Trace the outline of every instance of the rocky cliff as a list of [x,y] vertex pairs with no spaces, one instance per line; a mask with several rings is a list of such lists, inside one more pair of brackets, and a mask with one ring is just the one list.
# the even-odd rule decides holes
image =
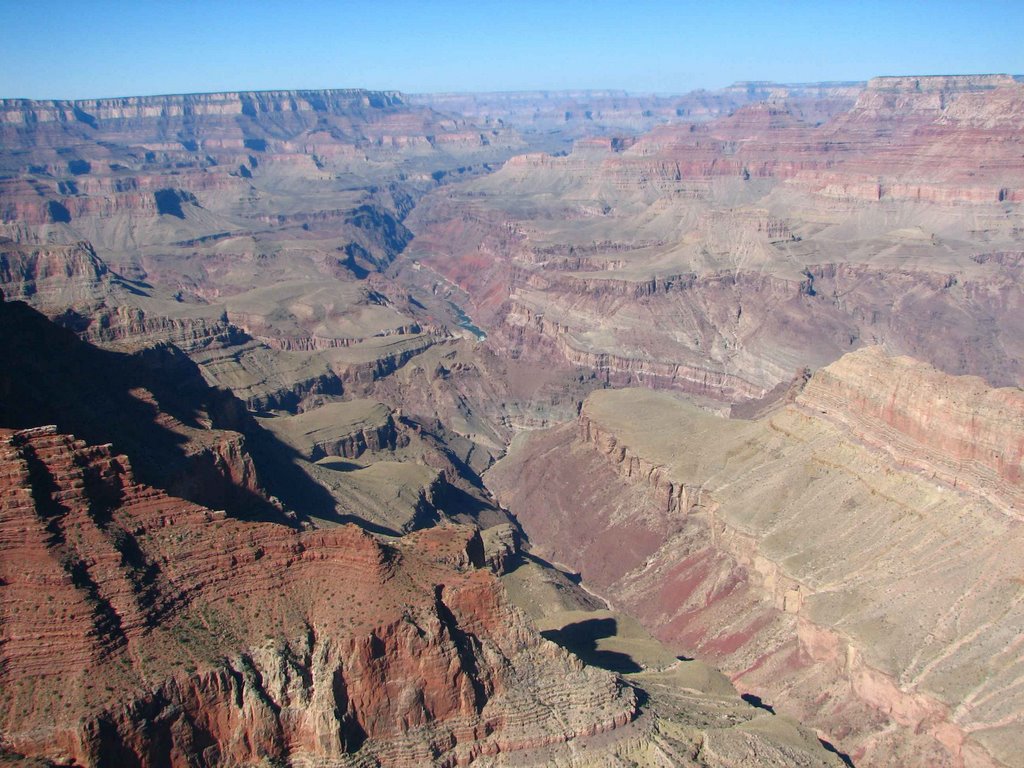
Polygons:
[[921,471],[948,485],[971,491],[1018,518],[1024,511],[1024,391],[1019,388],[992,389],[979,379],[968,377],[952,378],[909,357],[889,357],[877,348],[868,348],[844,357],[815,375],[796,401],[804,408],[835,421],[855,438],[888,453],[896,464]]
[[83,765],[231,765],[267,760],[320,761],[324,764],[459,765],[478,757],[562,743],[624,726],[636,713],[635,696],[606,673],[588,668],[530,630],[489,573],[473,568],[483,550],[470,529],[436,529],[386,545],[352,526],[303,534],[274,524],[243,523],[136,483],[127,458],[74,440],[51,427],[5,433],[2,446],[0,540],[0,678],[3,684],[0,730],[7,750]]
[[[205,296],[236,292],[239,286],[217,280],[218,270],[238,258],[290,257],[263,239],[278,243],[286,230],[308,258],[310,241],[330,241],[318,255],[320,276],[339,272],[360,277],[387,266],[409,238],[401,222],[419,195],[450,177],[476,176],[523,145],[514,132],[497,125],[483,131],[461,119],[408,103],[399,93],[353,90],[326,90],[176,95],[63,102],[0,100],[0,218],[4,234],[21,243],[41,244],[89,241],[114,270],[135,279],[147,278]],[[196,271],[181,264],[200,255],[207,258]]]
[[[856,98],[845,84],[801,87],[748,83],[649,115],[615,93],[562,95],[532,118],[531,96],[481,99],[470,120],[406,97],[362,92],[273,92],[4,104],[0,169],[1,288],[58,321],[63,331],[20,302],[0,302],[0,424],[13,428],[10,478],[32,497],[8,532],[19,553],[2,562],[45,562],[69,609],[24,608],[34,570],[0,577],[20,591],[9,607],[14,646],[32,674],[1,682],[17,749],[84,761],[231,763],[260,759],[351,764],[476,761],[587,764],[708,762],[820,762],[815,738],[788,732],[781,748],[749,706],[675,698],[661,709],[683,719],[668,725],[610,678],[592,675],[527,633],[513,649],[522,626],[484,575],[429,559],[464,561],[467,537],[450,551],[436,534],[396,535],[449,517],[484,525],[507,521],[478,479],[516,431],[579,415],[573,427],[526,436],[492,477],[546,556],[573,565],[678,649],[720,662],[747,693],[803,716],[864,761],[1010,764],[1018,747],[1017,670],[1006,640],[1018,622],[1016,583],[1001,564],[1018,562],[1019,456],[1013,395],[988,389],[1022,382],[1020,85],[1010,77],[875,80]],[[30,658],[47,634],[28,619],[48,622],[89,676],[30,691],[27,679],[64,662]],[[608,383],[683,389],[714,410],[769,414],[754,422],[724,421],[656,394],[585,394]],[[793,405],[804,372],[871,343],[934,365],[858,355],[821,372]],[[43,724],[65,704],[71,698],[56,748]],[[609,727],[583,751],[565,738]],[[347,520],[393,537],[384,541],[337,526]],[[605,127],[667,123],[642,136]],[[115,445],[106,454],[59,435]],[[949,384],[942,371],[984,377]],[[20,432],[39,424],[57,424],[57,433]],[[561,119],[559,136],[532,130]],[[157,515],[133,496],[158,499]]]
[[70,103],[11,100],[3,104],[5,138],[0,153],[0,231],[0,280],[8,296],[26,301],[83,339],[120,351],[171,343],[195,359],[209,384],[235,391],[243,403],[259,411],[309,409],[329,399],[364,393],[436,343],[452,337],[445,325],[456,326],[452,308],[442,303],[427,308],[382,276],[412,236],[402,222],[424,191],[487,171],[524,146],[514,131],[496,125],[480,130],[464,119],[412,104],[398,94],[357,91],[306,91],[142,97]]
[[[24,99],[0,99],[0,121],[4,145],[13,148],[21,141],[34,148],[47,145],[47,139],[61,145],[71,137],[90,138],[99,135],[113,139],[139,140],[143,131],[146,140],[166,142],[162,149],[187,149],[190,141],[201,142],[218,129],[229,131],[239,149],[243,148],[244,128],[266,120],[282,135],[315,126],[320,118],[345,118],[378,115],[382,126],[397,126],[409,121],[409,115],[427,116],[428,110],[409,110],[402,95],[393,91],[369,91],[358,89],[335,90],[239,92],[111,98],[74,101],[35,101]],[[218,135],[217,146],[224,147],[226,136]]]
[[0,424],[13,429],[51,422],[98,443],[114,442],[120,450],[135,454],[139,475],[149,483],[216,508],[228,508],[239,514],[257,514],[273,507],[255,468],[247,441],[255,432],[242,404],[229,394],[207,385],[196,365],[174,346],[163,342],[129,353],[103,350],[79,339],[72,331],[60,327],[23,303],[0,299],[0,351],[6,364],[0,372]]
[[172,343],[182,350],[191,351],[210,346],[232,345],[243,341],[243,335],[229,324],[222,308],[179,302],[144,283],[127,279],[111,270],[89,242],[83,241],[71,244],[21,244],[0,237],[0,286],[7,299],[28,302],[59,324],[74,331],[80,338],[95,343],[136,348],[155,343]]
[[[859,764],[1015,765],[1022,707],[1015,691],[1019,677],[1014,640],[1020,620],[1019,587],[1011,572],[1020,555],[1019,516],[1014,507],[1020,492],[1021,390],[991,390],[972,377],[948,377],[919,362],[869,349],[852,354],[816,373],[796,402],[756,421],[722,420],[666,394],[631,390],[594,392],[584,405],[577,424],[529,436],[487,475],[488,484],[519,520],[542,554],[580,570],[584,578],[681,652],[715,660],[744,688],[819,727]],[[563,482],[564,477],[587,477],[581,489]]]
[[972,373],[999,387],[1021,383],[1019,267],[991,255],[1018,251],[1019,191],[1024,185],[1020,137],[1012,127],[1021,114],[1024,85],[1007,76],[872,79],[853,105],[822,120],[812,119],[783,91],[706,122],[665,125],[624,141],[578,141],[567,155],[528,154],[509,160],[497,174],[429,195],[409,217],[416,236],[407,249],[425,283],[438,274],[467,293],[468,310],[489,333],[488,342],[505,352],[591,368],[612,382],[671,387],[727,400],[758,398],[804,367],[817,368],[860,346],[882,343],[956,374]]
[[485,547],[475,528],[447,526],[384,541],[352,526],[301,532],[270,523],[244,522],[137,483],[127,457],[59,433],[53,426],[0,432],[0,758],[7,764],[220,766],[278,764],[341,766],[571,765],[582,766],[687,764],[723,768],[753,754],[777,764],[836,768],[842,762],[805,729],[741,700],[721,676],[699,665],[647,671],[626,683],[541,637],[484,565]]

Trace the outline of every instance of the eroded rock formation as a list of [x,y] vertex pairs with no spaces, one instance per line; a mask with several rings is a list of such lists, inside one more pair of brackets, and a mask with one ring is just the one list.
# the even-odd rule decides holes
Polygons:
[[[269,92],[0,104],[0,287],[11,301],[0,303],[0,425],[5,426],[0,569],[0,749],[88,764],[461,764],[836,764],[811,735],[737,699],[722,678],[695,663],[632,673],[627,687],[539,640],[480,564],[482,546],[468,530],[415,531],[451,519],[498,528],[487,535],[486,560],[517,584],[518,539],[479,478],[518,431],[578,416],[571,426],[521,437],[490,481],[524,523],[538,553],[571,565],[678,650],[720,663],[742,689],[803,718],[865,763],[1010,764],[1019,749],[1018,586],[1012,573],[1022,499],[1019,391],[1022,379],[1020,82],[989,75],[795,86],[750,83],[676,99],[593,93],[415,97],[360,91]],[[687,391],[708,410],[696,411],[663,394],[587,392],[626,383]],[[876,342],[936,367],[870,350],[841,355]],[[716,419],[709,411],[757,414],[754,421]],[[571,579],[550,577],[550,591],[571,592]]]
[[4,746],[15,752],[85,765],[182,764],[226,765],[266,760],[321,760],[329,764],[444,765],[468,762],[477,756],[532,749],[614,729],[631,721],[637,710],[632,691],[539,638],[508,603],[493,576],[474,567],[483,550],[472,529],[439,528],[386,545],[352,526],[303,534],[274,524],[243,523],[136,483],[127,458],[58,433],[51,427],[5,433],[3,438],[0,591]]
[[947,485],[970,490],[1018,519],[1024,515],[1024,392],[1019,388],[992,389],[978,378],[960,377],[953,379],[908,357],[889,357],[877,348],[870,348],[845,357],[815,375],[796,401],[802,407],[833,419],[854,437],[889,454],[897,465],[920,470]]
[[[52,426],[0,432],[0,726],[4,760],[94,766],[289,764],[408,766],[681,764],[727,767],[746,754],[783,764],[836,767],[841,763],[810,732],[740,700],[728,684],[702,666],[649,673],[628,684],[540,637],[484,564],[485,546],[474,527],[444,526],[385,542],[352,525],[304,532],[270,523],[244,522],[137,483],[127,457],[59,433]],[[518,543],[504,531],[505,557],[515,557]]]
[[[518,518],[541,554],[580,570],[586,580],[680,651],[717,661],[737,683],[823,730],[859,764],[1014,765],[1018,755],[1021,711],[1017,636],[1022,616],[1013,566],[1021,557],[1019,501],[1024,397],[1019,389],[992,390],[973,377],[949,377],[917,361],[866,348],[816,373],[795,402],[755,421],[721,419],[667,394],[638,390],[600,391],[589,396],[576,424],[531,436],[488,474],[488,484]],[[558,478],[588,477],[580,490]]]
[[505,352],[591,368],[612,383],[674,388],[727,401],[759,398],[804,367],[818,368],[861,346],[882,343],[955,374],[972,373],[997,386],[1022,383],[1019,264],[1007,255],[1019,252],[1019,190],[1024,188],[1020,135],[1011,127],[1019,114],[1024,85],[1007,76],[872,79],[851,107],[824,120],[811,119],[782,93],[709,121],[663,125],[626,142],[577,141],[568,155],[524,154],[510,160],[496,174],[430,194],[408,218],[416,237],[407,249],[421,282],[439,287],[449,280],[467,294],[470,313],[489,331],[488,343]]

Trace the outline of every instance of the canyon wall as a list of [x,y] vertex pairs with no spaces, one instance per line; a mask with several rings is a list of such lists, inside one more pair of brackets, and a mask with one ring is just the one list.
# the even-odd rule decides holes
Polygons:
[[676,389],[729,402],[760,398],[805,367],[818,368],[857,348],[875,344],[922,359],[949,373],[978,375],[998,387],[1022,382],[1020,263],[1020,196],[1024,181],[1020,135],[1012,128],[1024,108],[1024,86],[1009,76],[875,78],[853,103],[822,120],[814,119],[783,91],[707,121],[666,124],[636,136],[577,141],[569,154],[520,154],[492,175],[429,194],[408,218],[415,237],[406,250],[422,284],[439,288],[449,281],[465,293],[469,311],[489,333],[487,342],[506,353],[591,369],[614,385],[637,384]]
[[1020,388],[992,389],[979,379],[964,376],[953,379],[908,357],[888,357],[877,348],[870,348],[846,357],[817,373],[796,400],[799,405],[836,422],[855,438],[890,455],[894,463],[922,471],[942,482],[977,494],[1015,518],[1024,515],[1024,395]]
[[[613,744],[604,761],[741,763],[752,754],[815,765],[822,755],[779,751],[750,734],[772,731],[738,708],[691,702],[684,739],[630,688],[540,641],[477,562],[475,537],[445,528],[383,540],[338,523],[395,534],[450,517],[483,525],[506,520],[478,478],[517,430],[579,415],[572,426],[522,436],[488,480],[520,518],[540,554],[571,565],[678,650],[720,663],[744,691],[806,719],[861,763],[1010,766],[1020,748],[1018,543],[1021,463],[1019,390],[1023,360],[1020,82],[988,76],[792,86],[752,83],[674,103],[597,94],[414,98],[381,91],[292,91],[0,104],[0,286],[11,301],[1,302],[0,425],[6,426],[2,534],[1,749],[91,764],[230,764],[253,760],[362,764],[587,763],[577,745]],[[595,392],[602,385],[639,385],[691,392],[708,410],[767,413],[756,421],[722,420],[658,393]],[[876,343],[936,367],[861,350]],[[802,391],[804,370],[825,365]]]
[[[580,766],[689,764],[723,768],[752,753],[779,764],[835,768],[843,763],[809,731],[742,700],[719,675],[704,668],[651,670],[627,683],[541,637],[486,566],[484,542],[475,527],[447,525],[384,540],[352,525],[301,530],[267,522],[248,522],[175,498],[137,481],[128,458],[105,446],[92,446],[49,427],[0,431],[0,755],[5,764],[222,766],[277,763],[334,766],[576,765]],[[500,567],[518,557],[514,535]]]
[[[586,580],[680,652],[712,660],[729,673],[736,684],[819,728],[858,764],[1013,765],[1018,758],[1021,703],[1016,693],[1020,673],[1015,640],[1021,616],[1013,563],[1020,561],[1019,512],[1023,396],[1019,389],[991,390],[975,378],[949,377],[919,362],[866,348],[816,373],[794,403],[756,421],[722,420],[667,394],[639,390],[601,391],[589,396],[576,424],[525,437],[486,477],[501,502],[516,515],[540,554],[578,569]],[[579,491],[566,487],[563,477],[587,477]]]
[[588,667],[538,636],[509,604],[492,574],[475,568],[483,550],[473,529],[440,528],[385,544],[352,526],[302,533],[274,524],[241,522],[136,483],[128,459],[61,434],[51,427],[5,432],[2,443],[0,557],[0,675],[5,693],[0,718],[6,750],[88,766],[133,764],[226,765],[257,760],[324,761],[328,764],[455,765],[483,756],[553,745],[624,726],[636,713],[634,694],[606,673]]

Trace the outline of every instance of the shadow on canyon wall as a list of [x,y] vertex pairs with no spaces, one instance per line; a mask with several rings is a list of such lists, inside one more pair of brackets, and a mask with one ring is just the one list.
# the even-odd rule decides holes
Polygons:
[[598,640],[616,635],[618,630],[618,621],[613,618],[595,618],[569,624],[562,628],[540,632],[543,636],[577,655],[587,664],[618,673],[642,672],[642,667],[629,655],[620,652],[598,649]]
[[[0,301],[0,427],[18,429],[54,424],[59,432],[72,434],[90,444],[112,443],[115,451],[129,456],[137,479],[182,498],[247,519],[295,523],[266,498],[270,493],[292,509],[329,518],[334,516],[334,503],[327,491],[310,479],[295,463],[298,454],[255,423],[241,402],[230,393],[207,385],[195,363],[173,345],[159,345],[129,354],[94,347],[24,303]],[[258,480],[246,468],[246,454],[252,457]],[[190,443],[188,432],[203,439],[199,444]]]

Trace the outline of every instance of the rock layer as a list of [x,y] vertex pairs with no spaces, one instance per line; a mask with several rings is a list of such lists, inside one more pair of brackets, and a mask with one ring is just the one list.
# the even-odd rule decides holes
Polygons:
[[879,348],[869,348],[841,359],[815,375],[795,402],[837,422],[854,437],[889,453],[895,463],[922,471],[949,485],[965,488],[1019,518],[1024,510],[1024,391],[1018,388],[992,389],[979,379],[967,377],[953,379],[908,357],[887,357]]
[[[577,424],[529,437],[487,475],[488,485],[517,517],[542,554],[580,570],[586,580],[680,651],[716,661],[739,685],[820,728],[859,764],[1014,765],[1020,745],[1018,630],[1022,617],[1013,564],[1020,559],[1019,518],[1008,505],[1020,492],[1021,390],[990,390],[976,379],[947,377],[924,364],[864,349],[816,373],[796,402],[754,422],[720,419],[666,394],[632,390],[596,392],[585,403]],[[566,486],[563,477],[589,477],[582,492]]]
[[782,93],[708,121],[664,125],[627,141],[578,141],[567,155],[527,154],[511,159],[496,174],[430,194],[408,218],[416,237],[406,250],[423,278],[437,274],[466,292],[471,313],[489,333],[488,343],[510,354],[590,367],[610,382],[673,388],[730,401],[759,398],[805,367],[818,368],[861,346],[877,344],[923,359],[950,373],[979,375],[996,387],[1022,383],[1020,266],[994,254],[1019,252],[1020,197],[1024,182],[1020,136],[1013,128],[1024,107],[1024,85],[1007,76],[872,79],[851,107],[818,122]]
[[614,729],[633,719],[636,704],[632,692],[539,638],[507,603],[493,575],[473,568],[483,549],[470,529],[436,529],[386,545],[354,527],[303,533],[270,524],[242,523],[136,483],[126,458],[57,433],[53,427],[5,433],[3,445],[0,589],[3,708],[0,719],[6,749],[84,765],[181,764],[229,765],[259,760],[320,761],[324,764],[455,765],[479,756],[541,747]]

